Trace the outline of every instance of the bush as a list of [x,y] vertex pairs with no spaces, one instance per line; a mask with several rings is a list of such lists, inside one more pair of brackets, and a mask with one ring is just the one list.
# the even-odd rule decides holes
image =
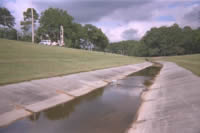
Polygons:
[[11,28],[0,28],[0,38],[3,38],[13,40],[17,40],[17,31],[15,29]]

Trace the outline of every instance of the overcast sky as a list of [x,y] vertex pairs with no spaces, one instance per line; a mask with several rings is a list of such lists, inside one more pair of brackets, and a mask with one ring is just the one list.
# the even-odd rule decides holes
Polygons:
[[40,13],[49,7],[61,8],[65,10],[74,17],[75,21],[83,24],[90,23],[95,25],[103,30],[103,31],[108,37],[111,42],[119,41],[124,40],[139,39],[152,27],[168,26],[176,23],[183,27],[183,26],[188,25],[194,28],[200,27],[200,0],[0,0],[0,5],[8,8],[16,19],[17,26],[18,30],[20,28],[19,23],[23,18],[22,14],[27,8],[32,7],[36,9]]

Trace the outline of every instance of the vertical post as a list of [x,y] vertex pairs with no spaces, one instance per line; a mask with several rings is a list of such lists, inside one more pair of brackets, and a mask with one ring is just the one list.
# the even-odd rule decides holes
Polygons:
[[17,39],[18,40],[19,40],[18,35],[18,31],[16,31]]
[[64,46],[64,29],[62,25],[60,27],[60,46]]
[[33,12],[33,8],[31,8],[32,18],[32,43],[34,43],[34,19]]

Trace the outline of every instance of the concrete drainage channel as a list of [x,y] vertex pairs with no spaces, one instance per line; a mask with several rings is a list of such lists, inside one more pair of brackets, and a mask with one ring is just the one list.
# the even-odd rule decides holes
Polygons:
[[185,133],[200,133],[200,125],[199,127],[200,117],[199,111],[200,109],[200,77],[194,74],[190,71],[175,64],[171,62],[160,62],[163,66],[160,72],[157,76],[153,85],[143,95],[143,102],[141,106],[138,114],[139,114],[136,120],[130,127],[127,133]]
[[[52,133],[56,132],[60,133],[65,132],[74,133],[85,132],[90,133],[94,133],[102,132],[107,133],[113,132],[118,133],[125,132],[133,121],[136,112],[140,104],[140,94],[144,91],[146,87],[144,84],[149,85],[155,75],[159,70],[154,67],[148,67],[153,64],[145,62],[147,63],[128,66],[129,72],[124,73],[124,68],[112,68],[112,73],[108,74],[110,70],[109,69],[99,70],[86,73],[97,75],[95,76],[104,80],[104,81],[95,80],[95,78],[88,75],[80,75],[73,77],[76,78],[87,77],[88,81],[82,79],[81,83],[84,83],[91,88],[95,88],[96,89],[90,89],[89,91],[87,87],[82,87],[81,92],[73,89],[68,89],[68,91],[60,89],[61,90],[56,90],[56,93],[64,97],[55,97],[51,100],[42,100],[39,102],[25,106],[20,105],[18,110],[24,110],[29,112],[29,116],[10,125],[5,127],[0,128],[1,133],[13,132],[17,133],[34,132],[45,132]],[[60,101],[56,103],[57,107],[47,109],[57,102],[55,100]],[[107,85],[106,87],[98,89],[100,87],[95,87],[95,85],[101,86],[100,85],[104,86]],[[134,72],[137,72],[134,74],[123,79],[121,79],[128,75]],[[45,84],[51,88],[54,87],[52,84]],[[64,79],[71,79],[68,77],[64,77]],[[92,84],[91,80],[96,82]],[[97,72],[101,70],[101,74]],[[30,81],[33,82],[40,82],[38,81]],[[115,81],[109,84],[107,84],[112,81]],[[58,105],[58,104],[63,103],[65,104]],[[66,96],[68,97],[66,102]],[[142,71],[138,72],[140,69]],[[113,72],[118,74],[113,74]],[[109,75],[107,77],[104,75]],[[88,95],[81,96],[85,94]],[[144,68],[148,69],[143,70]],[[88,93],[92,91],[92,93]]]

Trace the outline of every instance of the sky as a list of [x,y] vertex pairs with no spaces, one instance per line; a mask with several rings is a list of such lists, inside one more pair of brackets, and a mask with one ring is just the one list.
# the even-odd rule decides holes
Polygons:
[[56,8],[60,8],[65,10],[74,17],[74,21],[82,24],[86,24],[90,23],[102,29],[102,30],[107,36],[111,42],[115,42],[125,40],[139,40],[149,30],[153,27],[169,26],[176,23],[183,27],[187,25],[193,28],[200,27],[200,0],[0,0],[0,6],[8,8],[16,20],[16,28],[20,30],[20,22],[23,18],[23,13],[27,8],[32,7],[36,9],[40,13],[46,9],[50,7]]

